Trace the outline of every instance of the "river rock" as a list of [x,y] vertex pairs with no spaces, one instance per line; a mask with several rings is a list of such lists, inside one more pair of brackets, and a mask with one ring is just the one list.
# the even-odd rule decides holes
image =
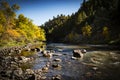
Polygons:
[[52,55],[54,56],[59,56],[63,55],[59,53],[55,53],[55,54]]
[[49,61],[48,63],[47,61],[46,67],[49,67],[50,65]]
[[25,63],[29,61],[31,61],[31,59],[23,56],[20,56],[19,59],[20,64],[21,63]]
[[43,54],[46,54],[47,52],[48,51],[44,50],[40,52]]
[[52,53],[43,53],[43,56],[46,57],[52,57]]
[[47,77],[45,76],[43,76],[39,79],[42,80],[46,80]]
[[26,69],[25,74],[34,74],[34,71],[31,69]]
[[52,61],[58,62],[61,62],[61,59],[57,58]]
[[43,72],[47,72],[48,71],[48,67],[43,67],[42,70]]
[[18,77],[22,76],[23,72],[21,68],[17,68],[19,69],[14,70],[14,75]]
[[56,75],[52,77],[52,80],[61,80],[61,75]]
[[82,54],[83,53],[86,53],[88,51],[85,49],[81,49]]
[[71,59],[76,60],[77,58],[72,56]]
[[42,71],[42,69],[38,69],[34,71],[35,73],[36,74],[41,75]]
[[24,76],[25,80],[35,80],[35,75],[36,75],[32,69],[26,69],[25,74]]
[[92,67],[92,69],[96,71],[97,69],[98,71],[98,67]]
[[41,51],[40,48],[34,48],[30,50],[33,51],[37,52]]
[[73,56],[79,58],[83,59],[81,58],[83,58],[83,54],[82,54],[81,50],[73,50]]
[[52,67],[55,68],[61,68],[61,65],[57,64],[53,64]]

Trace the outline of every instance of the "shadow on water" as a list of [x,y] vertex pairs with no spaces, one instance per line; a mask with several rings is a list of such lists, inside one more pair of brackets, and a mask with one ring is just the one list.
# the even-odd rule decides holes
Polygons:
[[[46,58],[41,55],[43,54],[38,53],[38,56],[40,57],[37,58],[33,67],[33,69],[40,69],[46,66],[47,63],[51,64],[50,65],[48,72],[44,74],[48,78],[45,80],[51,80],[52,77],[56,75],[61,75],[62,80],[114,80],[120,80],[118,79],[120,72],[120,68],[119,70],[120,64],[120,51],[116,49],[119,47],[111,46],[111,47],[107,45],[83,45],[81,46],[77,45],[59,44],[54,43],[52,44],[48,44],[47,47],[48,50],[54,50],[55,52],[55,54],[61,54],[57,56],[53,56],[52,58]],[[72,57],[72,51],[75,49],[83,49],[83,48],[87,50],[87,52],[88,53],[84,54],[84,58],[81,60],[74,60],[70,57]],[[52,65],[54,64],[58,64],[62,67],[58,68],[53,68]],[[58,62],[55,62],[54,59],[58,58],[62,61]],[[117,74],[112,74],[115,73]]]

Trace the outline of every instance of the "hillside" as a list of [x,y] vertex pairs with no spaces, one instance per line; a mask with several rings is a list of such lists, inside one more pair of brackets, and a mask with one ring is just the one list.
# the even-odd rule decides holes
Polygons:
[[97,44],[102,43],[115,44],[119,44],[120,42],[120,32],[119,34],[120,28],[119,29],[120,22],[119,24],[120,18],[120,11],[119,13],[120,5],[120,1],[118,0],[84,0],[81,6],[78,11],[74,14],[66,16],[62,15],[63,14],[56,16],[58,17],[54,17],[53,20],[50,20],[43,25],[44,29],[45,29],[48,42],[59,42],[76,43],[92,43]]

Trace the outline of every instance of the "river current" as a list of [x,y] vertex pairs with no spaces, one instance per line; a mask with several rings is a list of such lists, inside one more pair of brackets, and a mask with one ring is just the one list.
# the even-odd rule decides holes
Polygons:
[[[111,47],[107,45],[73,45],[69,44],[55,43],[51,43],[53,44],[48,44],[46,48],[48,50],[52,50],[54,51],[56,55],[54,55],[50,58],[43,57],[41,53],[37,53],[37,56],[34,64],[32,68],[33,69],[41,69],[47,65],[45,64],[49,64],[50,65],[48,71],[43,74],[43,76],[46,76],[46,80],[51,80],[52,77],[56,75],[60,75],[62,80],[90,80],[101,79],[99,80],[103,79],[98,77],[100,77],[102,76],[103,78],[105,74],[107,74],[103,71],[100,70],[103,70],[101,66],[105,66],[106,69],[106,66],[104,65],[110,66],[106,64],[105,65],[105,61],[111,62],[110,64],[115,64],[115,62],[117,62],[119,67],[120,65],[120,58],[119,60],[120,54],[118,53],[120,53],[119,49],[115,46],[111,46]],[[87,52],[84,56],[86,57],[83,59],[72,59],[73,53],[71,52],[75,49],[86,49],[87,51]],[[54,64],[58,64],[61,66],[58,68],[53,68],[52,65]],[[112,60],[113,62],[110,61],[111,59],[111,57],[114,56],[112,57],[118,58],[114,60]],[[61,61],[56,62],[55,59],[60,59]],[[92,59],[97,61],[96,62],[92,61]],[[110,72],[109,69],[107,69],[108,73]],[[108,76],[105,76],[105,80],[106,78]],[[105,73],[103,76],[102,73]],[[114,77],[117,79],[117,76]],[[113,56],[110,56],[108,55],[112,55]],[[118,67],[114,68],[116,69]],[[117,53],[117,57],[116,56]],[[115,69],[114,71],[115,73]],[[110,60],[109,59],[110,57]]]

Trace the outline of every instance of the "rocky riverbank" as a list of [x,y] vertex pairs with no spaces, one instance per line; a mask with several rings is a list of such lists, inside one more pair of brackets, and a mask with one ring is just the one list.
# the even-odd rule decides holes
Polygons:
[[[88,51],[90,50],[86,48],[86,50],[82,47],[76,48],[76,46],[72,46],[68,45],[67,46],[63,45],[60,47],[56,47],[56,45],[50,46],[53,48],[47,48],[47,50],[41,50],[39,47],[33,46],[29,44],[18,48],[17,47],[5,48],[0,49],[0,54],[2,54],[1,51],[4,52],[5,52],[6,55],[0,55],[0,76],[0,80],[110,80],[112,79],[119,80],[120,68],[119,70],[120,64],[120,51]],[[34,54],[29,56],[25,56],[22,54],[27,54],[32,53]],[[10,55],[9,56],[9,51],[14,51],[10,53],[12,54]],[[18,53],[16,53],[20,50],[22,50]],[[115,75],[111,73],[116,73]],[[72,48],[75,47],[74,49]],[[116,70],[117,68],[117,72]]]
[[40,48],[38,46],[40,45],[36,44],[27,44],[29,45],[19,46],[12,47],[6,48],[1,48],[0,51],[0,64],[1,62],[0,67],[0,80],[38,80],[42,78],[41,75],[42,71],[41,69],[39,70],[40,69],[36,70],[32,70],[31,67],[33,65],[35,58],[31,56],[32,57],[26,57],[21,55],[24,53],[26,53],[31,51],[35,52],[39,52],[40,50]]
[[[43,50],[43,51],[39,48],[35,46],[37,45],[29,45],[31,44],[23,46],[16,47],[4,48],[0,49],[0,56],[1,54],[0,61],[0,80],[47,80],[45,79],[53,80],[61,80],[61,76],[60,74],[56,74],[51,77],[49,77],[45,76],[50,69],[51,68],[58,70],[62,70],[61,69],[63,65],[61,65],[62,61],[63,60],[59,58],[59,57],[63,55],[64,54],[59,53],[59,54],[54,52],[56,51],[52,50]],[[41,57],[48,58],[53,58],[52,62],[48,61],[42,68],[37,69],[33,69],[31,68],[34,63],[36,59],[36,57],[40,57],[39,54],[43,56]],[[26,56],[26,57],[20,54],[23,54],[23,52],[33,52],[38,53],[34,55],[36,56]],[[54,58],[57,57],[58,57],[58,58]]]

